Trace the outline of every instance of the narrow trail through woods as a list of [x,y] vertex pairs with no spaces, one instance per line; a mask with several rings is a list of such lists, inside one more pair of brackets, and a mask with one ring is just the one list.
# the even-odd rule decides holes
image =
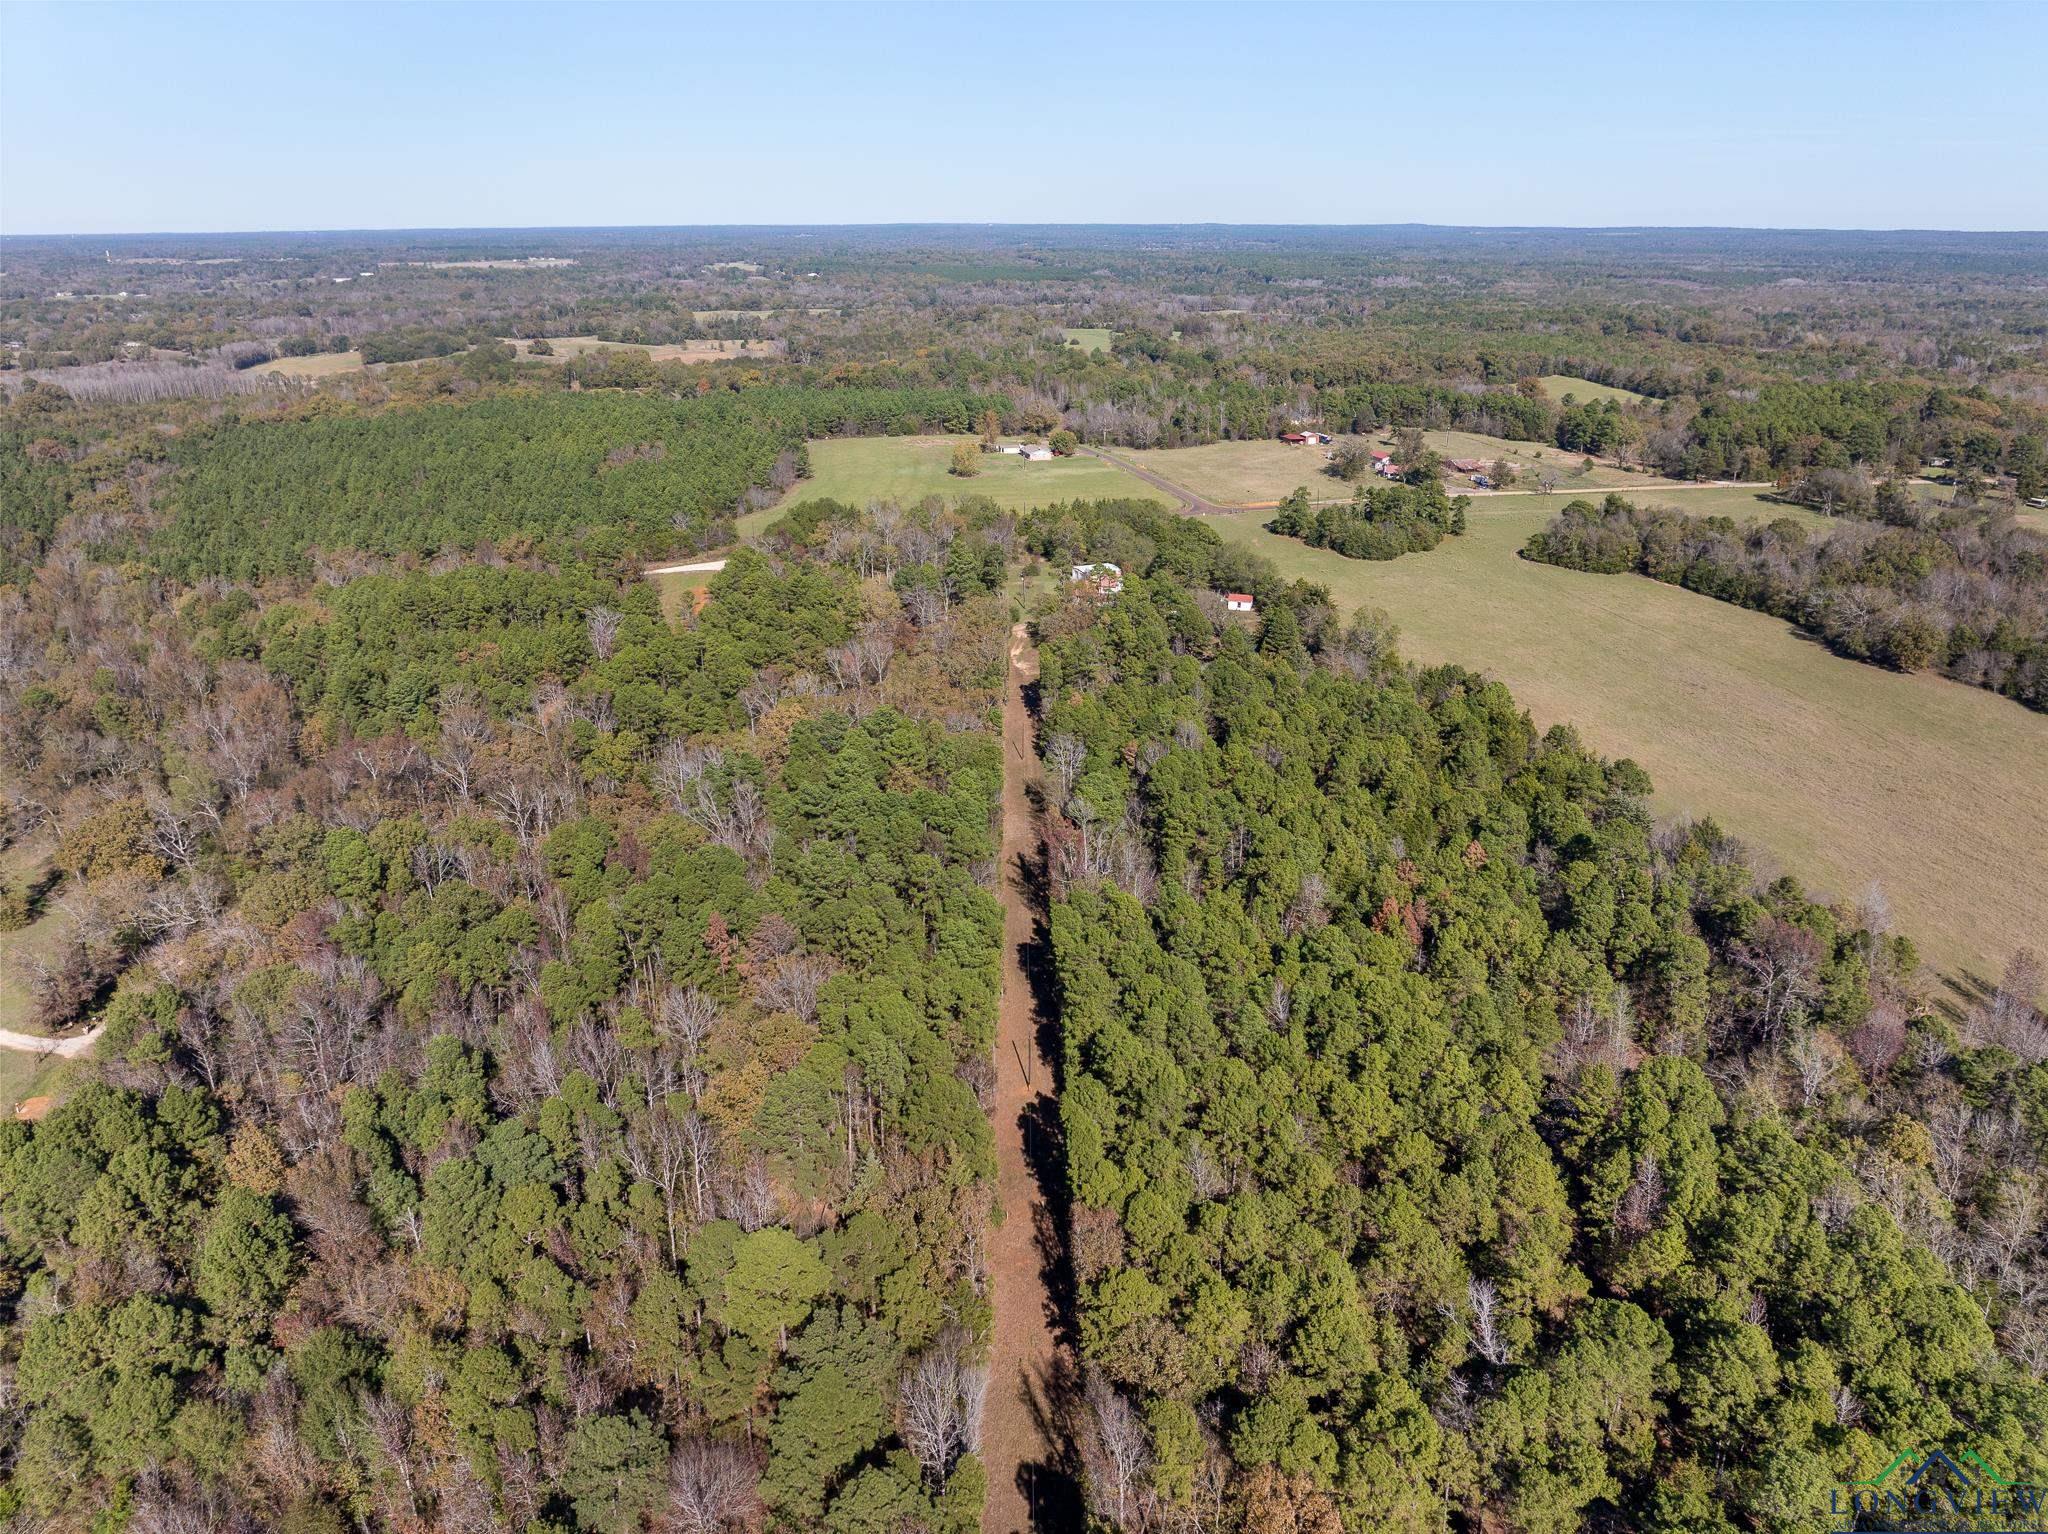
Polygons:
[[991,1235],[990,1266],[993,1295],[989,1387],[981,1447],[989,1482],[982,1523],[984,1534],[1063,1534],[1084,1526],[1072,1442],[1066,1430],[1077,1389],[1071,1340],[1071,1279],[1065,1251],[1065,1201],[1055,1077],[1057,1046],[1045,936],[1043,858],[1037,794],[1040,777],[1031,718],[1039,663],[1022,624],[1013,629],[1003,717],[1002,849],[1004,928],[1002,987],[997,1037],[994,1123],[1003,1224]]

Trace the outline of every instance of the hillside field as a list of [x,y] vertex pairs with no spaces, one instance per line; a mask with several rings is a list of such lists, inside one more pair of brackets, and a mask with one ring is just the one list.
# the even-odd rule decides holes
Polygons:
[[[1995,978],[2012,952],[2048,930],[2048,718],[2003,698],[1929,674],[1901,675],[1833,655],[1780,620],[1634,575],[1592,575],[1524,561],[1516,551],[1569,497],[1503,496],[1475,500],[1467,535],[1387,564],[1352,560],[1265,532],[1257,513],[1210,518],[1219,535],[1271,557],[1285,573],[1327,584],[1341,608],[1379,607],[1401,628],[1401,652],[1417,662],[1457,662],[1502,679],[1541,725],[1570,722],[1602,753],[1635,758],[1654,778],[1660,816],[1711,816],[1813,889],[1852,902],[1875,880],[1890,899],[1897,924],[1942,969]],[[1788,512],[1739,490],[1701,490],[1672,500],[1692,510],[1781,516]]]
[[1544,375],[1537,380],[1547,398],[1561,404],[1565,395],[1570,394],[1575,402],[1583,404],[1599,400],[1613,400],[1623,404],[1639,403],[1647,397],[1633,391],[1567,375]]
[[1114,329],[1102,327],[1064,327],[1064,334],[1068,344],[1092,352],[1109,352],[1119,331]]
[[1088,455],[1033,463],[1012,455],[984,454],[979,459],[982,473],[963,479],[948,472],[955,443],[978,441],[973,436],[935,436],[821,439],[810,443],[811,477],[798,483],[777,506],[742,516],[738,524],[742,537],[760,533],[788,506],[807,500],[830,498],[864,507],[870,500],[889,499],[908,505],[934,494],[952,498],[981,494],[1005,508],[1019,509],[1073,499],[1131,498],[1165,502],[1156,490],[1122,469]]

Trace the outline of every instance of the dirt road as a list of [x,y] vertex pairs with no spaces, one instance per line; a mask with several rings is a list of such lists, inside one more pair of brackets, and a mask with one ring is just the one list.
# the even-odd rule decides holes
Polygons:
[[1078,451],[1112,464],[1173,497],[1182,513],[1203,515],[1235,508],[1210,502],[1198,496],[1194,492],[1147,469],[1124,457],[1103,448],[1084,446]]
[[62,1038],[26,1034],[8,1030],[0,1030],[0,1048],[73,1059],[88,1050],[102,1030],[96,1027],[78,1035]]
[[989,1386],[981,1450],[989,1481],[982,1523],[983,1534],[1062,1534],[1083,1527],[1070,1441],[1063,1429],[1074,1390],[1065,1296],[1071,1293],[1064,1246],[1064,1170],[1060,1157],[1051,1007],[1042,1003],[1050,977],[1044,954],[1040,836],[1034,795],[1039,779],[1028,694],[1037,679],[1037,654],[1021,624],[1013,630],[1003,715],[1004,775],[1002,806],[1004,953],[996,1054],[997,1086],[993,1114],[1003,1223],[992,1235],[990,1257],[993,1303]]

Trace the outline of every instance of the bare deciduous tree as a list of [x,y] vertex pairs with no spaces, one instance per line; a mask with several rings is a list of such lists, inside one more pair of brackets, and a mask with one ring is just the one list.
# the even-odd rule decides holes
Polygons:
[[1085,1388],[1086,1415],[1083,1424],[1083,1450],[1088,1466],[1087,1487],[1097,1512],[1122,1528],[1131,1528],[1152,1458],[1148,1431],[1136,1410],[1099,1372],[1090,1371]]
[[667,1504],[656,1520],[662,1534],[731,1534],[757,1526],[761,1511],[757,1488],[758,1468],[743,1447],[731,1442],[691,1438],[680,1443],[670,1460]]
[[904,1442],[934,1487],[942,1484],[961,1455],[977,1447],[988,1380],[986,1366],[968,1362],[963,1356],[965,1337],[950,1330],[906,1371],[899,1385],[899,1424]]
[[1472,1313],[1471,1329],[1474,1350],[1489,1363],[1497,1367],[1504,1366],[1509,1360],[1509,1348],[1499,1332],[1498,1294],[1490,1280],[1475,1277],[1468,1283],[1468,1297]]

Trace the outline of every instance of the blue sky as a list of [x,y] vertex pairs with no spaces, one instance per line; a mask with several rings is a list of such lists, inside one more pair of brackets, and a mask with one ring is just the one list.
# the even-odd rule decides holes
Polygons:
[[2048,229],[2048,117],[2040,95],[2048,6],[1484,5],[787,6],[6,4],[0,2],[0,233],[553,225],[957,221],[1748,225]]

